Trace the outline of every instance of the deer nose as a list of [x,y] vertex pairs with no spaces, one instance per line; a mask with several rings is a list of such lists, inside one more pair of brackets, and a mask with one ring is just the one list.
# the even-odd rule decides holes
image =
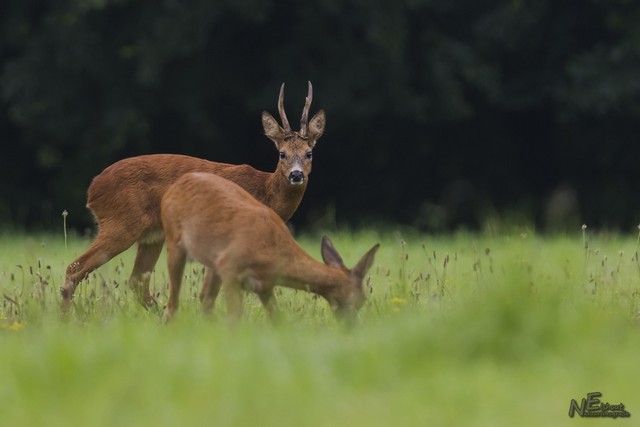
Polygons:
[[291,184],[298,185],[303,183],[304,181],[304,173],[299,170],[295,170],[290,172],[289,177],[289,181]]

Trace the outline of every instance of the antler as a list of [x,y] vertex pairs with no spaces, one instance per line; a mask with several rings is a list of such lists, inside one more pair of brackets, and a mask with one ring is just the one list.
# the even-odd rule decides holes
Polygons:
[[285,132],[285,134],[289,134],[292,132],[291,129],[289,122],[288,122],[284,108],[283,100],[284,98],[284,89],[285,85],[283,82],[280,91],[278,102],[278,109]]
[[301,121],[300,130],[300,136],[305,138],[307,133],[308,117],[309,111],[312,100],[313,92],[312,85],[310,81],[308,83],[308,94],[305,100],[305,104],[303,110]]

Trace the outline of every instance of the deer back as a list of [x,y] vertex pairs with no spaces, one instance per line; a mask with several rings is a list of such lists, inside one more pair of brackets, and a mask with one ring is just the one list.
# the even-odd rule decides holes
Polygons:
[[293,255],[297,252],[297,246],[282,219],[272,210],[260,203],[246,191],[233,182],[214,174],[202,173],[187,173],[180,178],[167,191],[162,201],[161,213],[167,241],[183,246],[193,258],[208,266],[216,266],[224,255],[227,264],[232,264],[241,269],[249,265],[265,264],[274,265],[274,260]]
[[109,221],[110,217],[120,222],[122,226],[128,226],[134,229],[153,227],[160,227],[160,205],[162,197],[170,185],[175,182],[177,178],[189,172],[196,171],[212,173],[221,173],[233,165],[213,162],[188,156],[168,154],[139,156],[125,159],[117,162],[107,168],[100,174],[94,178],[88,190],[88,200],[87,205],[92,211],[98,222]]

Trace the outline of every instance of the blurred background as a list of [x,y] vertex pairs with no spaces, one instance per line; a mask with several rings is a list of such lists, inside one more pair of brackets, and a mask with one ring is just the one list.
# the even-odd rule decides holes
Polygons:
[[296,129],[309,79],[315,85],[311,115],[321,108],[327,113],[326,132],[315,148],[314,167],[307,193],[292,223],[302,227],[396,223],[434,232],[463,228],[480,229],[510,222],[530,223],[543,230],[578,230],[579,224],[633,231],[640,218],[640,2],[627,0],[322,0],[307,2],[289,0],[6,0],[0,3],[0,141],[0,227],[26,229],[60,229],[63,209],[69,211],[68,226],[84,231],[94,224],[86,205],[86,190],[92,178],[110,164],[125,157],[154,153],[180,153],[228,163],[247,163],[261,170],[274,171],[278,153],[262,133],[260,114],[264,109],[276,116],[279,85],[286,81],[285,108]]

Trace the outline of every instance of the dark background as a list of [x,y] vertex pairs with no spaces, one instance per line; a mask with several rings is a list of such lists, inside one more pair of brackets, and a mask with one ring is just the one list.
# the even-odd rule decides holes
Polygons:
[[56,229],[62,226],[62,210],[69,210],[68,224],[81,230],[92,226],[92,218],[84,205],[89,181],[108,165],[124,157],[153,153],[180,153],[231,163],[248,163],[261,170],[273,171],[278,157],[272,143],[261,133],[260,114],[263,109],[275,115],[280,82],[287,82],[285,104],[290,120],[296,129],[309,79],[315,86],[311,115],[322,107],[327,113],[327,130],[315,149],[314,169],[307,193],[292,222],[304,227],[395,222],[434,231],[465,227],[474,229],[507,222],[530,222],[541,228],[578,228],[582,224],[630,230],[640,221],[640,143],[640,2],[633,0],[323,0],[312,2],[288,0],[59,0],[5,0],[0,3],[0,141],[0,224],[5,228]]

